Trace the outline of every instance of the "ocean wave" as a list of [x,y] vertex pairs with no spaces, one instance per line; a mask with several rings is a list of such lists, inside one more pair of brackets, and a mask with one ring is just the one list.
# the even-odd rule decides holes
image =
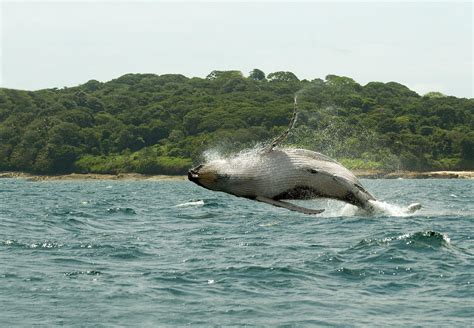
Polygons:
[[56,208],[46,213],[46,216],[51,217],[71,217],[88,218],[92,218],[96,217],[92,214],[80,210],[64,209],[60,209]]
[[[4,327],[18,324],[17,308],[27,308],[32,313],[19,325],[32,326],[41,318],[48,325],[132,325],[140,323],[170,326],[201,325],[237,325],[342,326],[355,325],[368,326],[394,322],[401,326],[420,325],[419,313],[429,313],[423,324],[445,326],[469,326],[473,279],[472,215],[474,210],[472,182],[461,180],[452,181],[414,180],[364,180],[377,196],[390,203],[407,205],[414,200],[427,205],[414,216],[399,217],[389,214],[341,216],[341,211],[345,204],[337,201],[301,201],[303,206],[327,209],[320,216],[306,216],[239,198],[190,188],[188,182],[114,182],[112,191],[104,192],[103,188],[112,182],[33,183],[17,180],[4,188],[16,188],[17,194],[1,193],[0,220],[0,276]],[[38,196],[21,196],[25,188],[38,191]],[[68,317],[55,315],[59,306]],[[338,309],[345,311],[343,317],[335,315]],[[123,212],[131,207],[137,214]],[[255,309],[251,313],[241,309]]]
[[360,280],[365,278],[368,275],[365,269],[352,269],[347,267],[341,266],[343,267],[340,267],[335,270],[336,274],[348,279]]
[[119,213],[129,215],[135,215],[136,213],[136,212],[133,208],[125,207],[124,208],[120,207],[116,207],[114,208],[107,208],[107,210],[106,210],[108,214],[112,214]]
[[203,200],[192,200],[187,202],[178,204],[173,207],[200,207],[205,205],[203,204],[205,204]]
[[21,241],[7,239],[0,243],[1,246],[12,248],[35,249],[44,249],[42,250],[55,249],[61,248],[65,245],[63,243],[55,241],[51,241],[47,240],[41,241],[21,242]]
[[401,206],[382,201],[375,200],[370,202],[375,210],[373,214],[369,214],[364,210],[352,205],[348,204],[345,205],[340,212],[340,215],[345,216],[375,216],[404,217],[413,216],[417,211],[410,207],[415,204],[413,204],[410,206]]
[[402,245],[411,245],[417,247],[423,247],[438,248],[442,247],[449,246],[451,241],[448,235],[436,231],[426,230],[428,231],[423,231],[411,233],[407,233],[395,236],[386,237],[381,239],[371,238],[364,239],[355,246],[354,249],[369,247],[376,245],[390,245],[396,243]]
[[87,270],[85,271],[77,271],[65,272],[64,275],[68,277],[74,278],[80,276],[98,276],[102,275],[102,272],[95,270]]

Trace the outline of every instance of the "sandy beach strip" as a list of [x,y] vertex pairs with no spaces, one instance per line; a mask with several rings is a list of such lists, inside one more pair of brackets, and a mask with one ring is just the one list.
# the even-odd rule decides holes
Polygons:
[[147,175],[136,173],[105,174],[93,174],[95,173],[81,174],[76,173],[57,175],[38,175],[22,172],[0,172],[0,178],[20,178],[25,179],[31,181],[51,181],[74,180],[144,180],[158,181],[165,180],[185,180],[187,177],[183,175],[171,176],[173,175]]
[[411,179],[474,179],[474,171],[428,171],[424,172],[406,171],[402,171],[388,172],[372,170],[353,170],[355,175],[360,178],[373,178],[396,179],[400,178]]

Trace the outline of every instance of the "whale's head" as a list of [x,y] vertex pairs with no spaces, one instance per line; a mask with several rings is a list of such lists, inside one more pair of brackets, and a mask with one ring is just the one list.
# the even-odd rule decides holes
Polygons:
[[228,192],[228,183],[230,178],[229,174],[224,173],[219,165],[211,162],[211,163],[202,164],[188,171],[188,179],[202,187],[212,190],[217,191],[224,191]]
[[255,197],[262,185],[266,189],[268,177],[271,175],[271,169],[276,162],[272,160],[264,153],[257,151],[247,151],[233,156],[212,158],[200,165],[189,170],[188,175],[188,179],[193,182],[204,188],[215,191],[220,191],[243,197]]

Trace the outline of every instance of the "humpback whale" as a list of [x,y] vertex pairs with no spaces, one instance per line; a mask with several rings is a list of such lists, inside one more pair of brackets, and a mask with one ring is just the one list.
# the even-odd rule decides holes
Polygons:
[[[305,149],[281,148],[277,146],[284,140],[295,123],[297,118],[297,101],[295,96],[294,112],[288,128],[267,147],[250,155],[245,153],[225,159],[212,160],[189,170],[188,179],[202,187],[215,191],[225,192],[239,197],[243,197],[306,214],[319,214],[325,209],[308,209],[286,201],[319,198],[328,198],[340,200],[358,207],[369,213],[376,211],[373,204],[375,197],[367,191],[353,173],[335,160],[323,154]],[[414,211],[420,208],[420,204],[413,204],[407,210]]]

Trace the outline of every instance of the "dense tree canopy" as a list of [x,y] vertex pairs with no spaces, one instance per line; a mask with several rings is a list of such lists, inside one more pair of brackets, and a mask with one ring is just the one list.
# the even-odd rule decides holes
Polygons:
[[89,172],[106,173],[129,172],[175,174],[183,173],[195,162],[199,161],[203,150],[214,148],[226,153],[269,140],[285,128],[291,115],[293,96],[298,93],[300,111],[299,120],[287,143],[326,153],[353,168],[408,169],[414,170],[437,169],[474,169],[474,100],[451,97],[434,91],[422,97],[399,83],[370,82],[365,87],[348,77],[329,75],[324,79],[299,80],[295,74],[281,71],[267,74],[255,68],[246,78],[240,71],[213,71],[205,78],[188,78],[182,75],[129,74],[105,83],[92,80],[77,87],[34,91],[0,89],[0,170],[20,170],[39,173]]

